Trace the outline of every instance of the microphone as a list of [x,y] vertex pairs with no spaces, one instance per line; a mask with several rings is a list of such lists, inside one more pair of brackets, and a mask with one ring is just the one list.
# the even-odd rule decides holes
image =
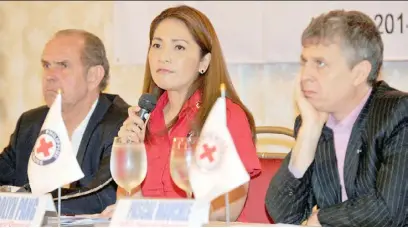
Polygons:
[[138,106],[140,107],[140,111],[138,112],[138,116],[145,122],[147,121],[151,113],[155,107],[157,102],[157,99],[155,95],[146,93],[141,96],[138,102]]

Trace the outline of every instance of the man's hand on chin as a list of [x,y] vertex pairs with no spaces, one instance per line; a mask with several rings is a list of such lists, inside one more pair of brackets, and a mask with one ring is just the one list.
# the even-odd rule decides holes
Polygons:
[[317,215],[319,210],[315,210],[317,211],[313,211],[312,215],[308,218],[306,225],[306,226],[321,227],[321,225],[318,219],[318,216]]

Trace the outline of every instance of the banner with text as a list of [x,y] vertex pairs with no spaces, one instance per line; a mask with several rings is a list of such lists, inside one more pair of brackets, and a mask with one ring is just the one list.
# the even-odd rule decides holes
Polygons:
[[149,43],[149,29],[151,21],[162,11],[169,7],[184,4],[189,5],[198,9],[208,16],[216,30],[225,56],[228,63],[265,63],[288,62],[298,62],[301,49],[301,34],[313,17],[334,9],[356,10],[364,12],[372,18],[382,34],[384,45],[384,56],[386,61],[408,60],[408,23],[408,1],[402,1],[297,1],[268,1],[264,2],[244,1],[230,2],[214,1],[166,1],[160,2],[134,1],[126,2],[119,1],[114,3],[114,38],[114,59],[116,64],[145,64]]

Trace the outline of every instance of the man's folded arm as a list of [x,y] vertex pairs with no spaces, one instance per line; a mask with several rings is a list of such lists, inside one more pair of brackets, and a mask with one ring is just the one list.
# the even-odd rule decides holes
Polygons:
[[[296,170],[296,167],[290,167],[292,163],[293,149],[286,157],[271,182],[267,191],[265,202],[268,212],[276,223],[299,224],[306,220],[311,213],[312,209],[315,204],[311,182],[313,162],[306,170]],[[302,143],[297,140],[304,140],[297,137],[302,123],[300,116],[295,120],[294,131],[294,135],[297,142],[295,143],[300,143],[298,146],[302,147]]]

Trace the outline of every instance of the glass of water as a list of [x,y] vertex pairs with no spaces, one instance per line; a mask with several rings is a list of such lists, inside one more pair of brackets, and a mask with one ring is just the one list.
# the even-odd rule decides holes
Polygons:
[[142,183],[146,176],[147,172],[147,158],[144,143],[137,143],[129,142],[125,139],[119,137],[115,137],[112,148],[110,164],[110,168],[112,176],[115,182],[122,188],[126,190],[128,196],[130,196],[132,189],[136,188]]
[[186,192],[188,198],[192,198],[192,191],[190,183],[189,178],[188,170],[190,165],[193,154],[192,146],[190,142],[187,137],[175,137],[173,139],[170,160],[170,171],[173,182],[181,189]]

